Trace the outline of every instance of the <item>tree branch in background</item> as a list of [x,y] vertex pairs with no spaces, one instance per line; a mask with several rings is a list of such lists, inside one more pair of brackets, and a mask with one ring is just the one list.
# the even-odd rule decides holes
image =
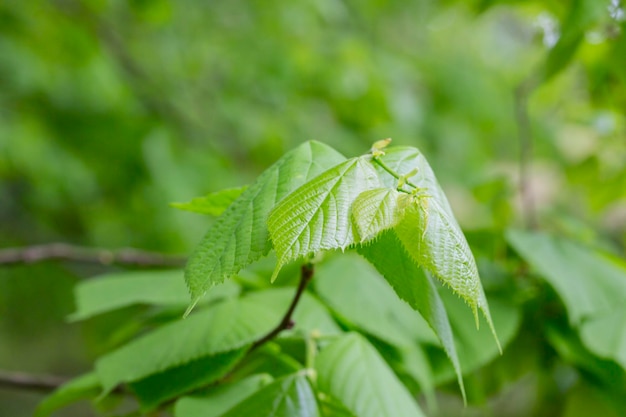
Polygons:
[[280,323],[276,327],[263,337],[255,342],[250,349],[250,351],[254,350],[276,337],[282,331],[292,328],[294,324],[292,320],[292,316],[298,303],[308,284],[313,277],[314,273],[314,268],[313,264],[307,263],[301,266],[301,275],[299,284],[293,299],[289,307]]
[[530,164],[532,160],[533,150],[533,142],[529,116],[528,113],[528,98],[535,86],[535,82],[533,78],[529,78],[518,85],[515,91],[515,110],[516,122],[518,127],[519,151],[519,191],[521,202],[522,214],[526,226],[531,229],[536,229],[538,225],[536,216],[535,203],[530,180]]
[[176,267],[184,265],[186,258],[181,256],[163,254],[128,248],[113,250],[98,248],[87,248],[61,243],[54,243],[18,248],[0,249],[0,265],[30,264],[50,260],[62,260],[89,263],[96,263],[106,265],[117,264],[153,267]]
[[52,375],[36,375],[19,372],[14,372],[0,371],[0,389],[6,388],[31,391],[44,392],[53,391],[68,381],[69,379],[63,377]]

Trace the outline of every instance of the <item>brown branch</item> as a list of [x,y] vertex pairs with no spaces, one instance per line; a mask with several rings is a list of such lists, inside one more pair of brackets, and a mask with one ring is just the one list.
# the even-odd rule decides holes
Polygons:
[[116,264],[157,267],[174,267],[184,265],[186,259],[181,256],[163,254],[128,248],[113,250],[98,248],[88,248],[61,243],[53,243],[19,248],[0,249],[0,265],[28,264],[51,260],[61,260],[88,263],[96,263],[106,265]]
[[518,85],[515,91],[515,111],[516,121],[518,128],[519,148],[519,191],[521,202],[522,213],[526,226],[531,229],[537,229],[536,207],[533,194],[531,189],[530,174],[530,165],[533,153],[533,143],[530,119],[528,112],[528,97],[535,86],[535,82],[534,78],[529,78]]
[[308,284],[313,277],[314,273],[314,267],[312,263],[307,263],[301,266],[301,274],[300,281],[293,299],[287,311],[278,325],[262,338],[254,342],[249,351],[253,351],[274,338],[281,332],[284,330],[290,329],[294,326],[294,322],[292,320],[292,316],[298,303]]
[[0,371],[0,388],[4,388],[43,392],[53,391],[68,381],[69,379],[63,377],[52,375],[36,375],[20,372],[16,372]]

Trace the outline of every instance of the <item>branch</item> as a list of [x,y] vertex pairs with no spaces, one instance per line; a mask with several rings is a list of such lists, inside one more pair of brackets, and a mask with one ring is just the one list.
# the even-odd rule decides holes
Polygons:
[[16,372],[0,371],[0,388],[4,388],[44,392],[53,391],[68,381],[69,379],[63,377],[52,375],[34,375],[21,372]]
[[294,326],[294,322],[292,320],[292,316],[298,303],[308,284],[313,277],[314,273],[314,267],[312,263],[307,263],[301,266],[301,274],[300,281],[293,299],[281,322],[272,330],[262,338],[254,342],[249,351],[253,351],[274,338],[281,332],[284,330],[290,329]]
[[531,229],[537,229],[537,222],[534,199],[529,178],[530,170],[529,166],[532,159],[533,149],[533,142],[529,116],[528,113],[528,96],[535,86],[535,82],[534,78],[529,78],[518,85],[515,91],[515,113],[518,130],[518,136],[520,149],[519,158],[519,190],[521,202],[522,212],[526,226]]
[[171,267],[184,265],[186,259],[181,256],[163,254],[128,248],[113,250],[97,248],[87,248],[61,243],[54,243],[18,248],[0,249],[0,265],[28,264],[50,260],[62,260],[89,263],[96,263],[106,265],[117,264],[143,266],[152,266]]

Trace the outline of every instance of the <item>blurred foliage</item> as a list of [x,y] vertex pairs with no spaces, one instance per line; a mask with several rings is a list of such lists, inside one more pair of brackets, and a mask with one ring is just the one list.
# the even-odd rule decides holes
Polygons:
[[[594,335],[571,327],[559,295],[543,279],[533,275],[504,239],[505,229],[523,225],[519,189],[520,119],[516,117],[516,91],[523,91],[533,145],[528,181],[540,228],[582,243],[588,250],[623,259],[626,253],[626,18],[619,0],[518,1],[514,0],[420,1],[309,0],[301,2],[154,0],[2,0],[0,10],[0,247],[63,241],[89,246],[132,247],[186,254],[198,242],[210,219],[170,208],[169,203],[245,185],[286,151],[307,139],[318,139],[349,155],[362,153],[376,140],[391,136],[395,143],[420,147],[437,173],[477,258],[488,295],[508,297],[522,313],[520,328],[503,357],[471,374],[465,386],[475,386],[467,413],[500,412],[509,388],[523,392],[510,404],[543,408],[543,415],[585,416],[578,395],[584,395],[601,410],[607,407],[606,378],[623,381],[623,371],[614,361],[591,353],[584,340]],[[112,268],[63,263],[0,268],[0,368],[72,375],[88,369],[96,354],[159,322],[149,308],[130,308],[79,324],[66,324],[62,319],[72,312],[72,287],[78,280]],[[35,397],[0,390],[0,408],[17,417],[31,414]],[[440,414],[458,415],[456,399],[446,397]],[[543,400],[522,395],[537,388],[546,394]],[[447,374],[434,363],[435,375]]]

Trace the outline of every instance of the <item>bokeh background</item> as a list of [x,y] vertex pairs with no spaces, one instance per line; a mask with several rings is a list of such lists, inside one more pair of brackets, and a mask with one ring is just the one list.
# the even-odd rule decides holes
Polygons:
[[[463,228],[469,232],[532,224],[605,247],[624,257],[626,241],[626,45],[624,6],[617,0],[496,1],[307,0],[303,1],[85,0],[3,0],[0,4],[0,249],[59,241],[90,247],[131,247],[182,255],[189,253],[208,225],[206,219],[168,206],[215,190],[247,184],[282,154],[305,140],[315,139],[330,144],[349,157],[366,152],[374,141],[391,136],[395,145],[415,145],[426,155],[444,188]],[[67,323],[65,317],[73,311],[72,285],[109,267],[62,262],[37,264],[0,266],[0,369],[71,376],[84,371],[104,348],[99,333],[116,322],[90,322],[89,326]],[[30,415],[41,394],[0,388],[0,414],[17,417]]]

